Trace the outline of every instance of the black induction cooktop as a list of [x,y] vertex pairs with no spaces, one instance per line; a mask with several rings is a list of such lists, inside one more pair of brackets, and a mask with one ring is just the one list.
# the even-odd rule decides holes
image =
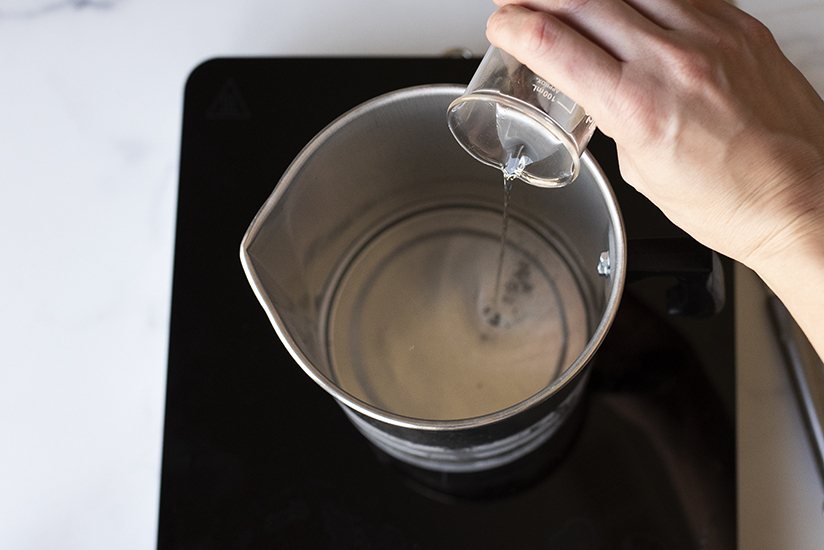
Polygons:
[[[418,58],[257,58],[211,60],[194,69],[185,90],[158,537],[158,549],[266,548],[287,549],[608,549],[623,550],[734,549],[736,545],[733,282],[730,262],[725,261],[727,305],[713,317],[668,316],[665,296],[674,279],[663,277],[629,284],[611,332],[596,356],[579,430],[568,453],[529,484],[489,496],[458,497],[423,486],[383,457],[354,429],[333,399],[305,375],[283,347],[248,284],[239,261],[239,245],[246,228],[298,151],[330,121],[363,101],[395,89],[427,83],[468,83],[478,60]],[[614,185],[630,239],[676,237],[683,234],[619,177],[614,143],[597,132],[589,148]]]

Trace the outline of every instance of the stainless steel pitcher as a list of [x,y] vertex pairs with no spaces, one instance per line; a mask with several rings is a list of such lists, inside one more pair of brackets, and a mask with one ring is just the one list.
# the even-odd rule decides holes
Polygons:
[[481,472],[509,465],[549,442],[580,402],[591,360],[613,320],[625,283],[626,249],[623,221],[608,181],[590,154],[584,152],[577,184],[555,190],[522,185],[512,190],[507,258],[503,307],[509,324],[503,328],[475,326],[474,314],[489,303],[500,234],[503,185],[501,172],[473,160],[454,140],[444,119],[448,105],[465,91],[461,86],[437,85],[399,90],[374,99],[346,113],[316,136],[297,156],[251,224],[241,244],[241,261],[250,283],[284,345],[305,372],[336,399],[355,426],[378,448],[404,463],[436,472]]

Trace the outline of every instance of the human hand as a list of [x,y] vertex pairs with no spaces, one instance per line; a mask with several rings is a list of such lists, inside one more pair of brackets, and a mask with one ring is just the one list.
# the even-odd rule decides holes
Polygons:
[[623,177],[662,209],[678,225],[710,247],[750,265],[783,250],[787,239],[797,240],[814,227],[804,216],[812,210],[824,211],[824,103],[780,51],[765,26],[722,0],[535,0],[497,0],[503,8],[491,16],[487,32],[490,42],[506,50],[583,105],[604,133],[616,140]]
[[495,0],[501,8],[490,17],[486,34],[492,43],[511,54],[586,108],[602,131],[617,142],[622,177],[657,205],[671,220],[702,243],[755,269],[785,302],[824,356],[824,302],[820,297],[824,274],[824,101],[782,53],[764,25],[723,0]]

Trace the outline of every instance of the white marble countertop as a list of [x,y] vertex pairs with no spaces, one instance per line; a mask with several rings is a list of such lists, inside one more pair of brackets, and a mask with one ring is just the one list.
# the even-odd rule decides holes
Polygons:
[[[436,55],[458,45],[479,54],[486,49],[483,26],[494,5],[486,0],[323,0],[289,3],[260,0],[178,0],[0,0],[0,297],[0,549],[153,549],[156,535],[179,145],[184,81],[198,63],[213,56],[391,54]],[[740,328],[739,365],[740,549],[824,549],[823,494],[764,315],[758,282],[744,272],[738,295]],[[822,94],[824,84],[824,1],[804,5],[797,0],[746,0],[738,4],[768,23],[785,49]]]

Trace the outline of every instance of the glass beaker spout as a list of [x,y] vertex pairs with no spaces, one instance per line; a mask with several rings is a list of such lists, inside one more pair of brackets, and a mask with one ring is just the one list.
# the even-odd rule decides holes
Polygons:
[[533,161],[530,157],[523,153],[525,146],[521,144],[514,155],[508,151],[509,157],[504,163],[502,168],[505,180],[511,180],[519,176],[527,165],[531,164]]

